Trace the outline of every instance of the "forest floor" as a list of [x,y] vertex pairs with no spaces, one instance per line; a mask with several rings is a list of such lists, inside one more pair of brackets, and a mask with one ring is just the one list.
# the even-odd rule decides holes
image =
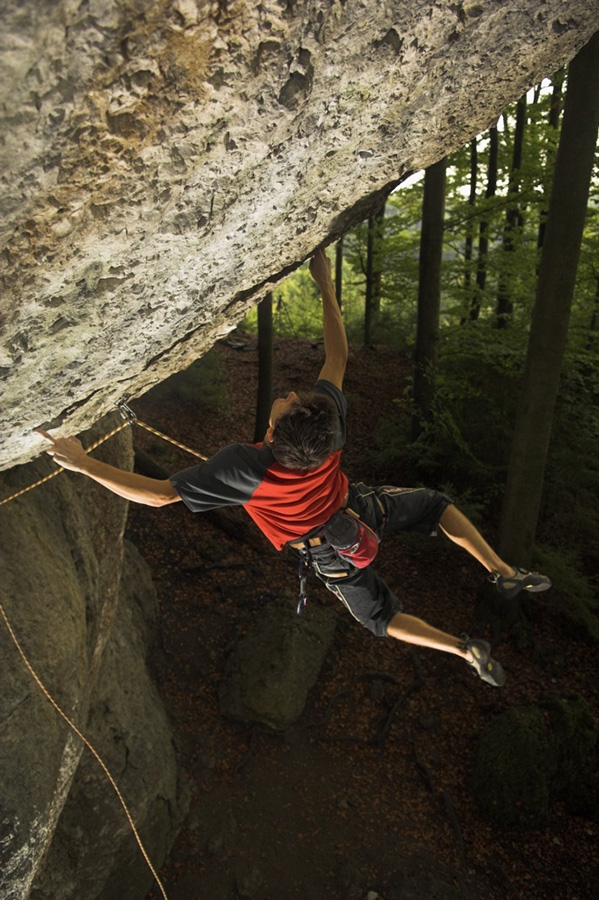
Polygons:
[[[231,646],[252,625],[272,596],[297,593],[297,562],[291,551],[277,553],[257,532],[247,541],[243,511],[239,511],[239,535],[228,536],[215,524],[177,504],[160,510],[131,506],[128,534],[150,564],[161,604],[159,687],[172,717],[175,738],[190,785],[191,807],[160,876],[170,900],[230,900],[239,896],[265,900],[403,900],[533,898],[537,900],[586,900],[598,897],[599,867],[596,854],[599,825],[567,815],[562,805],[553,806],[548,827],[526,832],[499,829],[482,819],[469,786],[477,740],[486,724],[504,710],[536,700],[546,688],[560,695],[582,694],[598,714],[596,665],[586,649],[561,633],[541,594],[533,600],[536,637],[562,645],[569,663],[562,675],[549,676],[504,633],[495,653],[507,671],[507,684],[500,690],[478,680],[457,657],[376,638],[359,626],[339,604],[336,633],[319,679],[297,724],[281,734],[224,721],[219,712],[218,689]],[[476,592],[485,575],[477,564],[447,540],[397,537],[385,540],[376,567],[404,601],[405,609],[454,634],[473,630]],[[141,420],[209,456],[226,443],[253,439],[257,370],[256,341],[246,337],[243,348],[222,341],[216,350],[223,360],[227,402],[200,412],[177,394],[148,395],[132,404]],[[370,452],[378,418],[396,414],[409,362],[383,346],[370,351],[352,346],[346,384],[350,410],[343,467],[351,480],[402,484],[402,472],[380,474]],[[277,341],[275,352],[275,392],[309,387],[322,359],[322,348],[309,342]],[[338,602],[311,576],[308,603],[337,608]],[[137,428],[136,443],[154,456],[160,451],[156,441]],[[169,472],[195,464],[193,458],[182,456],[169,460]],[[493,543],[496,524],[491,518],[478,524]],[[155,884],[147,900],[159,900],[161,894]]]

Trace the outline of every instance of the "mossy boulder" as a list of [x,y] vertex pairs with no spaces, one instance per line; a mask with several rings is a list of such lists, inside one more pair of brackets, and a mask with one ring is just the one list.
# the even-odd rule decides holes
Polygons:
[[564,800],[572,813],[593,818],[597,805],[594,780],[596,766],[597,729],[589,705],[581,696],[562,698],[547,693],[537,704],[508,710],[492,721],[481,735],[473,772],[473,789],[482,814],[502,827],[525,829],[543,827],[549,819],[551,804],[557,800]]
[[574,695],[564,699],[548,694],[541,698],[540,707],[546,714],[549,728],[552,776],[551,793],[554,798],[564,800],[570,813],[578,815],[594,815],[592,811],[597,805],[593,782],[597,766],[597,729],[591,708],[582,696]]
[[488,818],[505,827],[540,827],[547,822],[549,811],[549,781],[547,774],[551,764],[548,730],[543,713],[537,706],[526,708],[515,708],[500,715],[489,724],[481,736],[474,771],[474,792],[481,811]]
[[283,730],[296,722],[303,711],[309,692],[316,682],[334,634],[337,618],[337,611],[311,603],[304,615],[298,616],[295,611],[296,598],[285,598],[264,611],[252,629],[241,638],[229,657],[219,693],[221,713],[226,717],[245,723],[261,723],[275,730]]

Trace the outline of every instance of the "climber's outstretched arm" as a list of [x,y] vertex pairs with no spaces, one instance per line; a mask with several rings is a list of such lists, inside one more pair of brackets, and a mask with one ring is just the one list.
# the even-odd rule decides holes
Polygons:
[[123,470],[102,462],[89,456],[78,439],[73,437],[56,439],[46,431],[38,428],[38,432],[51,442],[52,446],[46,451],[57,463],[65,469],[86,475],[122,498],[135,502],[155,507],[160,507],[177,501],[181,499],[169,480],[154,479]]
[[341,390],[348,357],[348,345],[345,329],[332,278],[330,261],[323,250],[319,248],[310,262],[310,273],[318,286],[322,297],[323,319],[323,330],[325,354],[325,361],[318,377],[331,382]]

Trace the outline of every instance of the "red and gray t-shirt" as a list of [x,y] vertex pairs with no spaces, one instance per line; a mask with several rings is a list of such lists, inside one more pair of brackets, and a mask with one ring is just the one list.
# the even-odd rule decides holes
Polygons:
[[284,467],[276,461],[269,447],[262,442],[254,445],[240,443],[228,445],[207,461],[171,476],[170,481],[191,512],[202,512],[225,506],[243,506],[260,529],[279,551],[286,543],[297,539],[326,522],[339,508],[347,491],[348,479],[340,470],[341,449],[346,437],[346,401],[341,391],[328,381],[319,380],[313,389],[331,398],[339,412],[339,436],[334,451],[321,466],[306,473]]

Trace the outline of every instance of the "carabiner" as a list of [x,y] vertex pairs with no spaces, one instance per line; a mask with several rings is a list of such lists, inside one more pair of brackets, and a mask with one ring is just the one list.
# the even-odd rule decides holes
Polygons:
[[116,406],[122,418],[126,421],[132,422],[136,420],[137,417],[133,410],[128,406],[127,402],[123,401],[116,402]]
[[307,584],[307,572],[309,568],[309,561],[305,556],[301,554],[300,557],[298,575],[300,582],[300,589],[298,601],[296,609],[296,614],[299,615],[306,609],[307,603],[306,582]]

